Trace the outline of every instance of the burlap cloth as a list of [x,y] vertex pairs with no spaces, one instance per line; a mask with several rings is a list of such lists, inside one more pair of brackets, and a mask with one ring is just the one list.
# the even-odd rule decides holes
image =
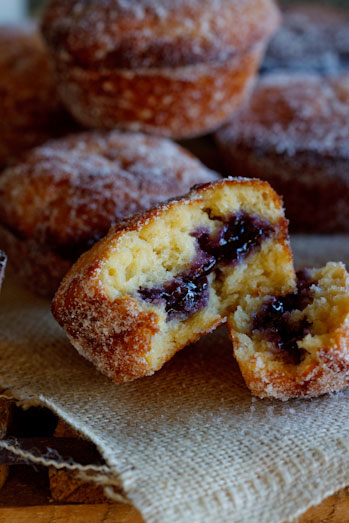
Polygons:
[[[64,335],[51,316],[48,302],[34,297],[7,277],[1,297],[0,320],[0,383],[24,402],[46,405],[96,443],[109,466],[89,472],[106,485],[121,484],[124,494],[141,512],[146,521],[170,523],[187,522],[245,522],[272,523],[292,519],[314,504],[349,483],[349,458],[348,393],[344,392],[306,401],[296,400],[285,402],[261,400],[251,397],[232,358],[232,349],[223,328],[180,353],[156,375],[131,383],[117,386],[101,375],[72,349]],[[345,239],[311,242],[297,238],[294,244],[297,254],[314,254],[316,264],[339,257],[349,263],[349,244]],[[336,256],[333,241],[342,249]]]

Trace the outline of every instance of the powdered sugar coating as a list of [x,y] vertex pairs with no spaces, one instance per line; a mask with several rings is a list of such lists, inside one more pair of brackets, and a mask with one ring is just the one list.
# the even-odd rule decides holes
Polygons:
[[270,71],[278,69],[284,69],[307,72],[314,71],[327,75],[337,74],[345,70],[349,70],[349,10],[337,10],[332,7],[320,5],[303,4],[292,7],[285,11],[283,18],[283,24],[270,43],[262,68],[263,71]]
[[[35,243],[38,248],[36,255],[41,258],[40,249],[47,253],[52,253],[64,260],[65,272],[71,262],[108,232],[110,226],[123,218],[149,208],[156,203],[186,192],[194,184],[219,179],[219,175],[207,169],[183,149],[170,141],[140,134],[104,133],[92,132],[78,134],[50,142],[29,152],[24,162],[6,170],[0,178],[0,205],[3,211],[0,219],[1,225],[16,238],[17,242],[29,244]],[[8,234],[3,236],[2,241],[7,243]],[[31,266],[35,261],[35,255],[31,261]]]
[[86,127],[144,132],[180,139],[207,133],[222,125],[244,102],[259,66],[267,41],[279,24],[279,16],[273,0],[143,0],[135,2],[128,0],[109,0],[84,2],[80,0],[50,0],[44,14],[42,28],[56,65],[61,98],[74,117]]
[[[182,263],[170,246],[176,246],[176,235],[180,232],[180,245],[185,251],[188,230],[194,232],[202,226],[203,215],[194,211],[200,209],[209,214],[208,207],[215,202],[217,206],[215,212],[229,213],[234,205],[239,208],[250,206],[276,226],[275,235],[267,241],[266,250],[261,249],[246,267],[254,293],[258,293],[258,274],[263,273],[266,252],[270,252],[279,261],[275,273],[281,272],[275,284],[290,289],[293,285],[293,269],[287,234],[287,225],[279,198],[266,183],[259,180],[250,180],[229,178],[213,183],[207,183],[195,188],[185,196],[157,206],[143,213],[119,223],[109,231],[108,235],[90,249],[75,263],[63,280],[53,302],[53,314],[64,329],[78,352],[94,363],[99,370],[117,382],[131,380],[151,374],[158,369],[177,351],[215,328],[225,321],[226,311],[218,312],[218,304],[211,289],[209,303],[204,310],[198,312],[199,317],[172,323],[173,334],[165,333],[163,313],[160,305],[150,304],[138,297],[139,283],[132,283],[129,290],[111,295],[110,283],[105,280],[105,273],[112,268],[109,264],[112,257],[114,272],[121,273],[129,263],[123,257],[122,243],[126,240],[138,275],[146,277],[147,270],[141,261],[142,256],[138,256],[130,237],[140,237],[145,244],[152,245],[155,231],[157,236],[166,238],[166,243],[160,251],[166,253],[163,259],[171,262],[171,267],[163,274],[160,267],[156,265],[156,279],[165,277],[161,284],[169,280],[172,270],[180,270]],[[150,355],[158,350],[160,355],[156,363]],[[159,347],[156,341],[156,334],[163,336]],[[247,286],[238,279],[243,294]],[[221,273],[218,280],[223,280],[227,277]],[[176,217],[174,221],[168,221],[169,216]],[[258,268],[254,278],[254,263]],[[143,244],[144,252],[149,252]],[[224,298],[222,293],[222,309]]]
[[18,25],[0,25],[0,91],[1,95],[0,114],[0,164],[5,163],[13,156],[20,154],[26,149],[39,144],[49,137],[57,136],[64,126],[71,125],[69,120],[62,107],[58,97],[54,72],[49,56],[35,24],[25,23]]
[[[43,20],[43,30],[50,47],[60,55],[60,59],[74,63],[82,67],[95,68],[142,68],[171,66],[175,67],[212,61],[219,62],[246,51],[260,40],[268,37],[274,30],[278,22],[278,13],[273,0],[95,0],[87,2],[80,0],[52,0],[48,3]],[[237,26],[239,30],[231,30]]]
[[266,151],[274,152],[281,155],[293,156],[300,152],[316,153],[332,157],[349,158],[349,76],[332,79],[324,79],[316,75],[277,73],[264,76],[260,80],[248,105],[236,118],[218,133],[218,138],[223,144],[239,143]]

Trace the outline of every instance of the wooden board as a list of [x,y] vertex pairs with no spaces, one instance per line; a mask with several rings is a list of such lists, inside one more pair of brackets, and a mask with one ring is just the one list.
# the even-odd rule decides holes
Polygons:
[[[46,469],[23,466],[11,468],[9,479],[0,493],[0,523],[26,523],[32,521],[36,523],[51,523],[61,521],[68,521],[74,523],[142,523],[142,518],[136,509],[128,505],[116,503],[108,504],[58,504],[53,502],[50,492]],[[327,499],[319,505],[308,510],[303,516],[298,519],[298,523],[349,523],[349,488],[345,488]]]
[[[142,519],[139,513],[133,508],[127,505],[118,504],[108,505],[110,504],[90,505],[61,505],[22,507],[8,507],[0,508],[0,523],[26,523],[30,521],[37,523],[53,523],[59,521],[68,521],[74,523],[84,523],[88,521],[90,523],[142,523]],[[349,495],[348,488],[332,496],[320,505],[307,511],[297,522],[301,523],[348,523],[349,519]]]

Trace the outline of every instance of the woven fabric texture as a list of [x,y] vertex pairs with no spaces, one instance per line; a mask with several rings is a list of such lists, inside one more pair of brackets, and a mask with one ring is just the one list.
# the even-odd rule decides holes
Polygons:
[[32,295],[7,277],[0,299],[0,384],[24,402],[46,405],[96,444],[108,465],[103,481],[106,487],[120,484],[126,497],[139,509],[147,522],[175,523],[182,522],[277,523],[292,519],[337,490],[349,484],[349,456],[348,391],[311,400],[295,400],[284,402],[254,399],[247,390],[232,356],[232,347],[223,328],[182,351],[154,376],[118,386],[101,375],[73,349],[51,315],[49,303]]

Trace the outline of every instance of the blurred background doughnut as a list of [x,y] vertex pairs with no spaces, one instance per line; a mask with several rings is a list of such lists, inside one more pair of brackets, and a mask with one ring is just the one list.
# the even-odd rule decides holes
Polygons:
[[243,2],[226,0],[137,0],[106,0],[102,2],[94,0],[82,4],[79,0],[49,0],[44,11],[42,29],[56,65],[60,94],[67,107],[78,121],[87,127],[114,128],[146,132],[176,138],[188,138],[209,132],[231,117],[246,99],[263,56],[266,44],[279,24],[279,12],[273,0],[247,0]]
[[41,36],[35,23],[25,22],[14,25],[0,25],[0,95],[1,99],[0,108],[0,167],[17,160],[26,150],[43,142],[47,139],[58,136],[68,129],[73,130],[73,123],[61,104],[56,88],[56,82],[52,65]]
[[219,175],[203,166],[196,158],[176,144],[166,139],[137,134],[116,132],[88,132],[50,141],[28,153],[23,162],[5,170],[0,178],[0,247],[8,253],[10,263],[24,283],[38,294],[49,295],[54,293],[66,271],[81,254],[107,233],[112,224],[165,200],[186,193],[193,185],[220,179]]
[[341,9],[319,2],[317,3],[299,3],[289,6],[283,13],[283,22],[281,27],[270,42],[262,67],[262,72],[268,72],[278,70],[284,70],[309,72],[313,71],[326,75],[338,74],[344,71],[349,71],[349,3],[343,2]]
[[221,129],[216,136],[231,174],[260,178],[269,181],[276,191],[283,196],[291,230],[299,232],[349,232],[349,75],[326,78],[313,74],[286,73],[269,74],[261,78],[248,104],[233,121]]

